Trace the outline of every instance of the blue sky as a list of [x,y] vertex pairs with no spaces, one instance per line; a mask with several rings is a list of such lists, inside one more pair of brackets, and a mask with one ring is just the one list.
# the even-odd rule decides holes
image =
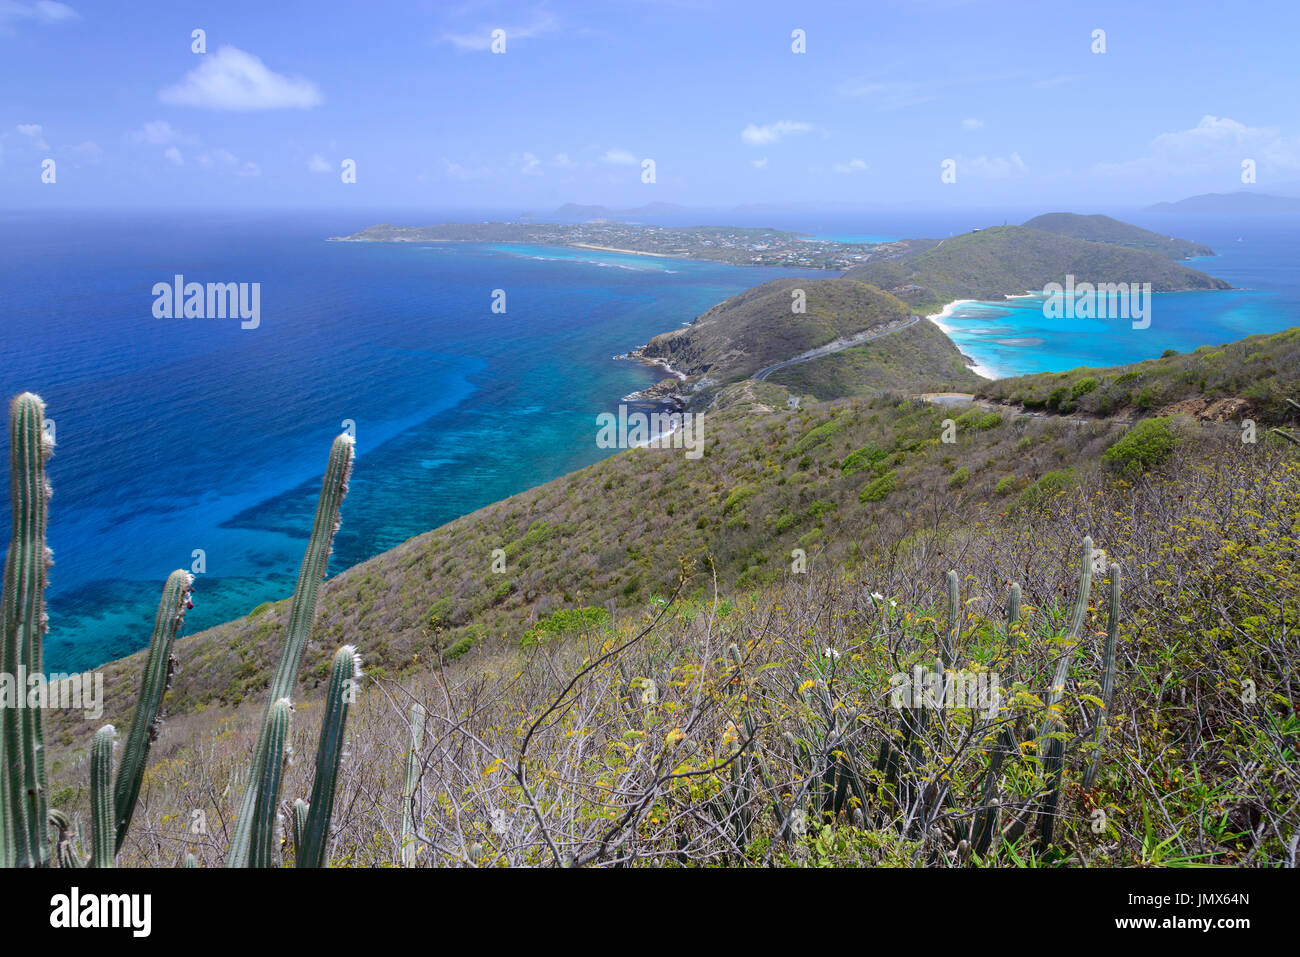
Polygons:
[[[0,0],[0,206],[230,206],[487,208],[546,212],[568,201],[627,207],[658,201],[719,208],[743,203],[954,206],[1016,203],[1082,210],[1241,189],[1300,193],[1299,5],[1287,3],[1093,3],[929,0],[795,3],[620,0],[601,2],[222,2],[200,12],[173,1]],[[1255,160],[1257,183],[1242,187],[1242,160]],[[340,163],[355,160],[356,183],[341,182]],[[807,53],[791,52],[793,30],[805,30]],[[489,50],[492,30],[505,30],[505,53]],[[205,30],[206,54],[191,52],[194,29]],[[941,182],[943,160],[955,161],[956,183]],[[55,160],[55,184],[40,181],[45,159]],[[1096,29],[1105,30],[1106,53],[1091,52]],[[642,162],[655,162],[655,183],[642,183]]]

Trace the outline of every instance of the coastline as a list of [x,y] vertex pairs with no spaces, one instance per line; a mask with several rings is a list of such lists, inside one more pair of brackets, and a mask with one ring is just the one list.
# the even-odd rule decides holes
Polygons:
[[[943,320],[950,318],[955,310],[963,305],[983,302],[975,299],[958,299],[946,304],[938,313],[928,315],[925,317],[940,329],[960,352],[960,346],[954,337],[955,327],[947,324]],[[966,364],[969,369],[977,375],[992,380],[1003,378],[996,370],[963,353],[963,359],[971,359]],[[1019,296],[1009,296],[1006,298],[1022,298],[1033,295],[1030,293]]]
[[600,251],[631,255],[645,256],[658,258],[689,259],[693,257],[618,248],[585,243],[565,243],[564,247],[596,251]]

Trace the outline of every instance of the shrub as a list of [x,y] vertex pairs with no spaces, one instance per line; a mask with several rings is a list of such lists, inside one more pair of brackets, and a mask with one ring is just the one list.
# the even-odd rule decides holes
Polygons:
[[1077,399],[1095,390],[1098,385],[1098,380],[1090,376],[1082,378],[1075,382],[1070,391],[1071,398]]
[[1033,505],[1068,488],[1074,482],[1074,471],[1071,467],[1046,473],[1021,493],[1020,500],[1023,505]]
[[1002,422],[1002,415],[998,412],[991,412],[978,419],[975,424],[975,428],[982,431],[991,429],[999,426]]
[[1103,454],[1103,460],[1110,466],[1133,474],[1145,471],[1167,460],[1172,453],[1178,439],[1172,427],[1172,417],[1161,417],[1142,420],[1113,444]]
[[567,634],[587,632],[597,630],[609,622],[609,615],[605,608],[594,606],[580,608],[558,610],[546,618],[539,621],[525,633],[521,640],[521,646],[528,647]]
[[897,472],[890,471],[881,476],[864,486],[859,496],[860,502],[867,503],[881,500],[897,488]]
[[845,457],[841,467],[844,475],[850,475],[888,457],[889,453],[872,443],[868,444],[854,451]]
[[1005,476],[995,485],[994,490],[995,494],[1002,496],[1009,495],[1015,488],[1017,479],[1013,476]]
[[970,469],[966,466],[960,466],[950,477],[948,481],[949,486],[955,488],[963,486],[969,481],[970,475]]
[[733,490],[725,501],[721,512],[725,515],[758,493],[756,489],[748,486],[741,486]]

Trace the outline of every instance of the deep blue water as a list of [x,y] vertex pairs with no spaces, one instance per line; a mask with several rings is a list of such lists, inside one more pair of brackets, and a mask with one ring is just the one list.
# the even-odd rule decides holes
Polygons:
[[[186,628],[191,633],[291,593],[331,441],[347,418],[355,421],[358,458],[331,566],[334,573],[472,510],[591,463],[610,453],[595,446],[595,416],[658,378],[649,368],[611,358],[689,320],[721,299],[794,270],[726,266],[602,253],[477,245],[325,243],[376,221],[406,221],[399,214],[135,216],[10,213],[0,218],[0,385],[6,397],[27,389],[42,395],[56,427],[49,540],[53,551],[45,664],[52,670],[90,666],[146,645],[162,581],[173,568],[190,568],[195,548],[207,557]],[[261,325],[244,330],[237,319],[154,319],[152,286],[178,273],[190,281],[261,282]],[[490,312],[493,289],[506,290],[506,314]]]
[[[27,389],[43,395],[57,431],[49,537],[53,551],[47,669],[88,667],[146,644],[161,583],[172,568],[190,566],[194,548],[207,554],[187,632],[215,624],[291,593],[329,446],[346,418],[356,422],[358,460],[331,566],[332,574],[446,521],[609,455],[595,445],[595,415],[658,378],[650,369],[611,358],[748,287],[799,272],[522,246],[326,243],[374,222],[422,223],[488,218],[481,213],[349,212],[328,214],[226,214],[0,213],[0,386],[7,397]],[[1192,264],[1243,288],[1239,291],[1157,295],[1150,330],[1046,322],[1033,300],[972,308],[946,321],[964,352],[1005,374],[1125,362],[1300,324],[1300,231],[1293,222],[1258,216],[1235,224],[1112,212],[1122,219],[1210,244],[1221,255]],[[827,236],[942,236],[1001,221],[1022,222],[1036,211],[873,213],[750,212],[726,217],[737,225],[763,225]],[[151,286],[178,273],[193,281],[261,282],[261,326],[246,331],[236,319],[155,319]],[[490,312],[493,289],[506,290],[507,313]],[[722,220],[683,213],[676,224]]]

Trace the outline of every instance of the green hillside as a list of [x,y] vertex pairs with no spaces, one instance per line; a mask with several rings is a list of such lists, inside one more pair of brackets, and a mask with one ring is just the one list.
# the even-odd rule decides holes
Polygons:
[[1297,411],[1287,400],[1300,400],[1300,327],[1270,335],[1258,335],[1220,346],[1203,346],[1188,354],[1175,354],[1124,366],[1105,368],[1081,368],[1059,373],[1043,373],[982,383],[975,391],[980,398],[1051,411],[1126,418],[1172,410],[1207,418],[1238,421],[1249,418],[1271,423],[1288,420]]
[[1076,282],[1107,282],[1150,283],[1154,292],[1230,288],[1229,283],[1170,261],[1168,257],[1151,251],[1080,240],[1024,227],[1002,226],[951,237],[922,252],[906,254],[897,259],[870,262],[847,270],[842,277],[871,283],[899,297],[915,309],[932,310],[959,298],[998,300],[1006,296],[1041,290],[1050,282],[1064,283],[1066,275],[1074,275]]
[[1158,233],[1102,215],[1088,215],[1060,212],[1040,215],[1024,223],[1024,227],[1092,242],[1107,243],[1156,252],[1175,260],[1197,257],[1214,256],[1214,251],[1208,246]]

